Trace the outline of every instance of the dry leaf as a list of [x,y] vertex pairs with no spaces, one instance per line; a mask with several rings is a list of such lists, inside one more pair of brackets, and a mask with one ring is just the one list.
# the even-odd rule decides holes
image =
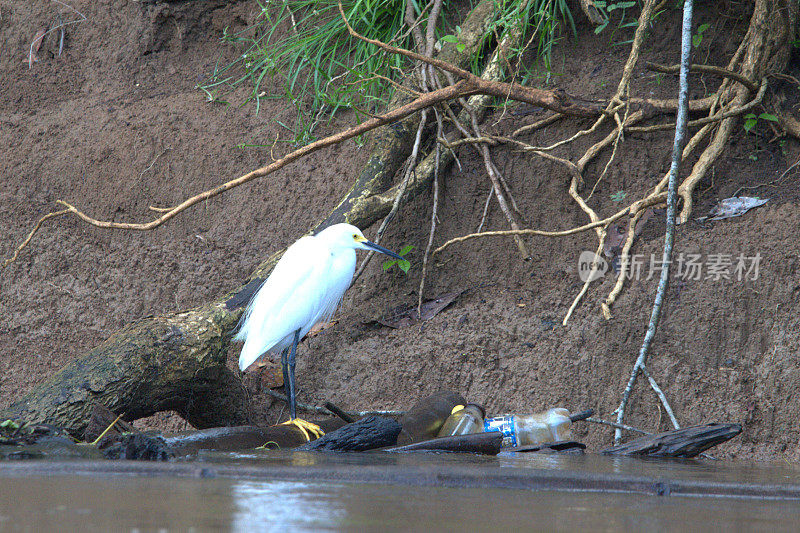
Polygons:
[[[614,259],[621,251],[627,238],[628,228],[628,220],[624,219],[616,222],[610,225],[607,231],[607,236],[604,245],[603,254],[609,259]],[[648,208],[637,223],[634,229],[634,238],[638,237],[642,232],[646,223],[656,215],[652,208]]]
[[[411,326],[420,322],[419,316],[417,310],[417,306],[403,305],[390,310],[385,316],[373,321],[382,325],[393,328],[399,328]],[[422,321],[428,320],[436,315],[448,306],[462,294],[461,291],[444,293],[437,298],[423,302],[422,307]]]
[[272,389],[280,387],[284,385],[282,370],[279,364],[268,360],[268,361],[256,363],[257,374],[260,380],[261,390]]

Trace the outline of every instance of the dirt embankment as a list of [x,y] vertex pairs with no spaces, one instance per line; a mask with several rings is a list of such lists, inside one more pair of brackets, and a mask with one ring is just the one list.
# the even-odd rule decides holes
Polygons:
[[[149,205],[167,206],[265,163],[270,149],[239,148],[239,144],[269,144],[282,130],[274,118],[291,124],[294,111],[279,100],[268,100],[258,116],[244,101],[246,88],[227,96],[232,105],[210,104],[194,86],[220,62],[232,60],[236,49],[217,40],[224,28],[241,29],[253,16],[252,2],[73,2],[88,20],[68,27],[61,57],[56,32],[46,37],[31,70],[27,63],[29,47],[37,31],[73,14],[54,2],[0,2],[0,32],[5,52],[0,58],[0,142],[3,147],[0,256],[6,257],[58,198],[69,200],[99,218],[122,221],[146,219]],[[439,255],[428,281],[429,297],[450,290],[467,290],[454,305],[419,329],[377,329],[364,323],[393,305],[415,302],[420,273],[418,262],[407,276],[371,265],[345,298],[336,326],[302,345],[297,367],[302,402],[330,400],[354,408],[403,408],[421,395],[452,387],[492,411],[532,411],[559,404],[572,409],[591,407],[606,418],[616,406],[645,331],[656,283],[648,278],[650,254],[660,254],[663,224],[651,220],[633,250],[644,257],[643,276],[627,285],[607,322],[600,316],[598,304],[613,287],[612,275],[594,285],[566,328],[559,324],[581,285],[576,271],[579,253],[597,247],[593,234],[528,240],[534,259],[524,263],[509,240],[474,240]],[[66,217],[46,227],[18,260],[0,273],[0,405],[5,405],[122,326],[145,316],[194,306],[236,286],[265,256],[293,241],[335,206],[367,155],[351,140],[195,208],[154,232],[100,231]],[[800,461],[800,433],[794,415],[800,408],[798,268],[800,211],[797,173],[789,173],[780,183],[743,192],[772,198],[767,205],[740,218],[713,223],[690,222],[679,229],[675,254],[700,254],[700,279],[674,278],[649,368],[665,390],[681,423],[741,422],[744,435],[720,450],[720,456]],[[511,151],[495,152],[530,228],[562,229],[587,222],[566,192],[568,178],[559,166]],[[798,157],[796,142],[768,143],[769,134],[749,135],[742,130],[696,195],[697,216],[741,187],[770,183]],[[555,84],[585,98],[604,98],[615,85],[627,51],[580,25],[578,38],[561,39],[553,61]],[[619,193],[638,196],[668,170],[669,135],[627,135],[611,172],[597,188],[591,202],[601,214],[613,212]],[[466,148],[460,154],[461,167],[444,177],[437,243],[477,229],[489,187],[481,162]],[[383,243],[396,249],[410,243],[424,250],[432,199],[426,194],[406,204]],[[672,62],[678,31],[678,14],[670,12],[654,32],[643,58]],[[653,396],[639,383],[628,422],[650,430],[668,427]],[[757,280],[708,276],[711,262],[760,257]],[[709,62],[724,63],[747,20],[718,27]],[[633,87],[642,94],[664,97],[674,93],[673,80],[637,69]],[[507,132],[540,116],[510,113],[490,119],[497,131]],[[578,436],[592,446],[608,443],[608,428],[579,426]],[[566,136],[585,124],[567,123],[532,136],[533,143]],[[503,215],[493,205],[485,228],[505,228]],[[165,427],[180,424],[175,416],[159,415],[145,422]],[[694,77],[696,96],[715,79]],[[254,421],[263,419],[263,401],[253,400]],[[577,156],[587,145],[579,142],[564,155]],[[597,177],[606,161],[602,159],[586,174]],[[280,81],[268,82],[264,90],[280,93]],[[698,15],[714,21],[713,7]],[[281,409],[276,405],[268,414],[272,421]],[[336,121],[318,134],[338,128]]]

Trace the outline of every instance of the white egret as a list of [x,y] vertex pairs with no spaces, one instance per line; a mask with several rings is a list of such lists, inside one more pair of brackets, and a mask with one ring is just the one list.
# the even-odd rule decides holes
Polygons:
[[259,290],[243,315],[240,330],[234,338],[245,342],[238,362],[242,372],[266,352],[281,353],[281,365],[289,403],[291,420],[296,419],[295,361],[298,342],[318,323],[330,320],[352,280],[356,263],[355,249],[374,250],[398,259],[403,257],[367,240],[359,229],[352,225],[343,223],[330,226],[314,236],[304,236],[289,247]]

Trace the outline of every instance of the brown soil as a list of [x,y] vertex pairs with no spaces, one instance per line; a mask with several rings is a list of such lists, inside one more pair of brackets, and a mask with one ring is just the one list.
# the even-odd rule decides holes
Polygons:
[[[157,2],[73,2],[88,20],[67,27],[64,52],[59,58],[57,32],[46,37],[32,70],[27,67],[28,48],[36,32],[53,24],[59,11],[67,21],[75,16],[55,2],[0,2],[0,32],[6,53],[0,55],[0,141],[3,147],[0,257],[8,257],[41,215],[56,209],[55,199],[67,199],[101,219],[140,221],[149,218],[148,205],[167,206],[268,162],[270,149],[238,148],[239,143],[266,144],[285,132],[273,119],[293,122],[293,109],[273,99],[256,116],[243,88],[226,97],[233,105],[208,103],[195,86],[216,64],[234,59],[237,49],[218,40],[223,28],[240,29],[254,17],[253,1]],[[592,406],[600,416],[611,418],[645,333],[656,281],[643,279],[627,284],[608,322],[601,317],[598,305],[614,284],[611,275],[593,286],[566,328],[559,324],[580,288],[576,261],[581,251],[596,249],[595,235],[529,239],[533,260],[524,263],[508,239],[474,240],[442,253],[429,276],[427,295],[466,290],[459,300],[420,329],[388,330],[367,322],[397,304],[415,302],[431,210],[430,194],[408,201],[383,241],[389,248],[416,245],[411,273],[384,273],[376,260],[347,295],[333,327],[302,345],[297,367],[303,402],[330,400],[352,409],[406,408],[419,396],[450,387],[495,412],[528,412],[558,405],[577,410]],[[360,169],[367,152],[351,140],[192,209],[153,232],[100,231],[69,217],[48,224],[16,261],[0,273],[0,405],[6,405],[121,327],[145,316],[192,307],[239,285],[260,261],[297,238],[334,207]],[[798,174],[794,171],[779,184],[743,192],[773,198],[767,205],[740,218],[705,224],[693,221],[679,228],[675,253],[761,255],[758,280],[674,280],[649,365],[684,425],[714,421],[743,423],[743,435],[719,450],[719,456],[800,461],[800,433],[793,413],[800,411],[798,268]],[[762,123],[754,136],[740,131],[712,174],[697,190],[696,217],[739,188],[773,182],[798,156],[797,142],[769,143],[770,131]],[[530,228],[563,229],[587,222],[567,193],[568,177],[560,167],[510,151],[494,151]],[[564,38],[555,53],[552,81],[569,92],[587,98],[604,98],[614,89],[628,48],[609,45],[610,31],[597,36],[581,22],[578,39]],[[620,206],[610,198],[618,190],[637,198],[668,169],[671,134],[629,135],[590,203],[603,215]],[[489,187],[480,162],[467,148],[460,153],[461,168],[444,176],[437,243],[477,229]],[[721,65],[735,48],[748,19],[723,18],[707,5],[698,20],[716,22],[705,38],[704,60]],[[678,13],[669,11],[654,29],[643,58],[671,62],[676,55]],[[628,421],[647,430],[667,429],[668,423],[652,393],[638,383]],[[662,97],[674,94],[674,81],[637,69],[634,93]],[[636,254],[661,254],[663,223],[652,220],[638,240]],[[519,108],[489,121],[504,133],[541,115]],[[577,436],[594,448],[610,443],[608,427],[579,425]],[[539,143],[569,135],[585,124],[568,121],[532,136]],[[160,414],[138,424],[171,429],[183,423],[175,414]],[[493,204],[485,228],[504,229],[504,217]],[[713,89],[716,79],[694,77],[694,95]],[[253,421],[263,421],[263,402],[254,387]],[[591,187],[608,154],[586,172]],[[588,144],[579,142],[562,153],[575,158]],[[339,119],[317,135],[338,129],[345,119]],[[276,404],[267,414],[271,423],[282,409]],[[278,94],[279,79],[264,88]]]

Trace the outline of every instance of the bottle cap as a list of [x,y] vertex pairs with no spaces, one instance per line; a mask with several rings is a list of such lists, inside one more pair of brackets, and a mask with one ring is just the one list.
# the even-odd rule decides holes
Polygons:
[[451,415],[455,413],[464,409],[466,407],[463,405],[459,405],[461,404],[454,406],[452,410],[451,411]]

